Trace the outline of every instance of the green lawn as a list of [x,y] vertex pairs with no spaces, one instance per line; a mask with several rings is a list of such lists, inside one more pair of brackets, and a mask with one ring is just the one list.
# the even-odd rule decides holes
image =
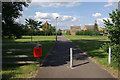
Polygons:
[[[117,63],[113,63],[112,61],[111,65],[108,65],[108,53],[106,53],[100,48],[103,43],[105,42],[109,42],[109,39],[105,36],[89,36],[75,35],[66,35],[66,37],[70,39],[74,44],[79,46],[82,50],[86,52],[92,57],[96,60],[106,68],[110,68],[113,67],[115,71],[116,70],[118,69],[118,64]],[[114,74],[117,75],[117,74],[118,73]]]
[[[38,64],[3,64],[2,67],[2,76],[4,79],[17,78],[25,78],[32,77],[33,74],[35,74],[39,66]],[[39,58],[41,59],[39,60],[43,60],[47,53],[51,48],[55,40],[55,36],[33,36],[33,43],[37,41],[41,42],[39,43],[42,44],[42,48],[43,56]],[[7,39],[3,39],[3,43],[23,43],[25,42],[30,43],[31,41],[30,36],[23,36],[22,39],[13,39],[11,40]],[[33,55],[33,51],[3,51],[2,54],[3,56],[12,55]],[[4,45],[3,44],[2,49],[33,49],[34,45]],[[36,58],[32,57],[28,58],[4,58],[1,60],[5,62],[10,61],[36,61]]]
[[[31,36],[24,36],[20,39],[2,39],[2,43],[13,43],[26,42],[31,42]],[[32,36],[32,40],[33,42],[40,41],[51,41],[55,40],[55,36]]]

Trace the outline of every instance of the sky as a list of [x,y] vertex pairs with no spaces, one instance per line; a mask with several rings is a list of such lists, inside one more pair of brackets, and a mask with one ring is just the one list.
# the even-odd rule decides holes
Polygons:
[[52,26],[56,26],[56,17],[58,17],[57,22],[57,29],[62,29],[62,30],[66,29],[70,29],[70,26],[81,26],[82,29],[84,26],[85,25],[94,25],[96,19],[99,27],[104,27],[104,24],[103,19],[107,19],[107,17],[110,21],[111,19],[109,17],[109,13],[112,13],[112,10],[114,10],[119,7],[117,7],[117,3],[105,2],[34,2],[30,3],[28,7],[24,7],[24,8],[23,12],[20,12],[24,15],[23,16],[15,20],[18,22],[25,24],[25,18],[31,18],[37,21],[42,21],[43,25],[47,19],[48,23],[52,24]]

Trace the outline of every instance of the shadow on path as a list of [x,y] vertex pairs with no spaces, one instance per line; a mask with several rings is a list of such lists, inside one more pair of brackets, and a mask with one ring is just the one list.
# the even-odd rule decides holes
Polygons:
[[44,64],[40,66],[42,67],[53,66],[60,66],[66,64],[68,64],[66,63],[70,61],[70,57],[69,59],[70,55],[69,57],[70,53],[70,48],[73,48],[73,56],[74,60],[85,60],[89,57],[86,55],[81,53],[84,53],[76,48],[78,47],[75,47],[75,45],[73,43],[66,39],[66,37],[61,36],[57,38],[59,39],[58,40],[51,51],[50,52],[43,63]]
[[85,62],[83,63],[72,66],[75,67],[83,65],[88,64],[90,62]]

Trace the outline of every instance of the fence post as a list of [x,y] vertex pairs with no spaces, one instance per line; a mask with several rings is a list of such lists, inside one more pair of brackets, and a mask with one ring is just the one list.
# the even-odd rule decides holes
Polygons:
[[73,66],[73,60],[72,57],[73,59],[72,54],[72,48],[70,48],[70,68],[74,67]]
[[109,47],[109,54],[108,59],[108,63],[111,64],[111,47]]

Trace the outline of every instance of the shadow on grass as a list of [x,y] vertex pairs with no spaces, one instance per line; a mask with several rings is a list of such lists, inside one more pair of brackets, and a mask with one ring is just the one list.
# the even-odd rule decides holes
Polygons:
[[14,72],[9,72],[11,73],[6,73],[2,74],[2,80],[9,80],[13,77],[16,77],[13,75],[17,74]]
[[[3,75],[3,80],[7,78],[8,79],[12,78],[13,77],[17,74],[19,73],[16,73],[16,71],[22,66],[27,65],[29,64],[14,64],[10,63],[12,64],[2,64],[2,69],[3,73],[5,70],[7,72],[8,70],[8,73],[3,74],[2,77]],[[42,60],[43,60],[47,53],[51,48],[54,42],[55,41],[40,41],[40,44],[42,44],[42,49],[43,55],[42,53],[43,56],[39,58]],[[9,52],[11,51],[6,52],[8,51],[5,52],[3,51],[4,56],[10,55],[8,56],[13,55],[33,55],[33,51],[29,52],[31,51],[17,51]],[[19,58],[5,58],[4,57],[3,62],[6,61],[10,62],[15,61],[36,61],[36,58],[32,57],[34,58],[30,57],[32,58],[21,58],[17,57]],[[15,73],[10,72],[9,74],[9,71],[13,71],[11,70],[15,70],[15,72]],[[22,73],[21,73],[20,74],[24,74]],[[28,46],[30,46],[29,44]]]
[[[108,42],[110,41],[106,41],[92,40],[87,40],[81,39],[83,40],[72,40],[72,42],[79,46],[83,51],[87,52],[90,56],[95,57],[97,57],[95,56],[102,58],[106,58],[104,57],[108,55],[107,54],[103,54],[102,52],[96,50],[99,49],[100,49],[100,47],[105,43],[103,42]],[[94,51],[95,49],[96,51]]]
[[31,35],[30,37],[25,36],[25,37],[20,38],[22,39],[31,39]]

